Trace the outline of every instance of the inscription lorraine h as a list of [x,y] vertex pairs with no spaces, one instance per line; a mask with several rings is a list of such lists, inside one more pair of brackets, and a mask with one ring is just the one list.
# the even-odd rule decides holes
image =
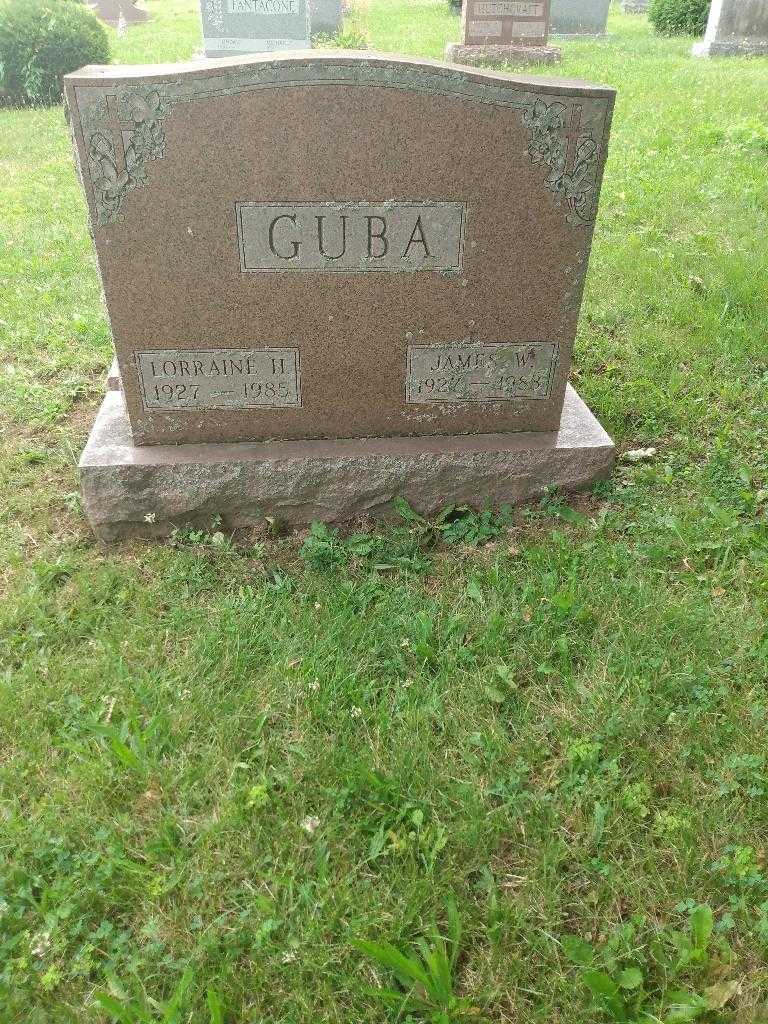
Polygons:
[[[614,91],[585,83],[559,82],[367,53],[310,51],[176,66],[169,73],[137,66],[90,68],[65,77],[66,98],[134,444],[550,431],[560,422],[603,171]],[[473,345],[476,362],[463,367]]]
[[299,354],[297,349],[258,349],[244,350],[222,349],[200,350],[167,349],[137,352],[136,357],[142,401],[145,410],[180,410],[274,408],[296,407],[301,405]]

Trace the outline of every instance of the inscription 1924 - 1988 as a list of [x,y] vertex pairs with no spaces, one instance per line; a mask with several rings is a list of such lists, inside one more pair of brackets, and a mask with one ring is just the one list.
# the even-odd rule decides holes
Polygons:
[[297,349],[271,348],[254,350],[220,349],[198,350],[159,350],[136,352],[136,361],[143,404],[146,410],[178,410],[297,407],[301,405],[299,354]]
[[521,343],[409,346],[406,384],[406,401],[410,403],[507,401],[517,399],[547,399],[550,395],[553,376],[557,361],[558,345],[550,342]]

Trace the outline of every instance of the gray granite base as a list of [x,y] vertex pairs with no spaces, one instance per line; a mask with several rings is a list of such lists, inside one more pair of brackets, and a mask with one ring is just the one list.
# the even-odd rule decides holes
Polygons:
[[509,44],[466,45],[458,43],[451,43],[446,46],[445,60],[452,63],[468,65],[481,65],[489,63],[536,64],[551,64],[560,62],[562,58],[561,48],[549,46],[528,46]]
[[345,522],[363,515],[391,518],[393,497],[404,496],[419,513],[430,514],[449,504],[518,504],[537,499],[548,486],[576,492],[609,475],[614,462],[614,444],[576,392],[568,387],[559,431],[477,435],[147,446],[134,447],[121,391],[107,391],[80,462],[81,491],[86,512],[96,536],[105,543],[128,537],[159,537],[182,525],[208,526],[218,516],[227,530],[261,523],[268,515],[294,527],[314,521]]
[[694,44],[691,52],[694,57],[751,57],[768,55],[768,39],[762,40],[746,40],[702,42]]

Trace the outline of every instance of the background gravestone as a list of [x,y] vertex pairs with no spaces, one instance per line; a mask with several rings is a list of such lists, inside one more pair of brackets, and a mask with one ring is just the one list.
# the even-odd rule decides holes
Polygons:
[[311,20],[311,30],[312,36],[321,33],[334,36],[342,29],[343,17],[342,0],[310,0]]
[[624,13],[639,14],[647,13],[649,0],[622,0],[621,6]]
[[610,5],[610,0],[551,0],[550,25],[550,32],[557,35],[580,36],[601,36],[605,35],[607,21]]
[[768,0],[713,0],[703,43],[694,44],[693,54],[697,56],[748,56],[768,54]]
[[201,0],[201,15],[205,57],[213,58],[269,51],[301,49],[310,47],[310,0]]
[[149,19],[149,13],[136,7],[134,0],[97,0],[97,2],[89,4],[91,8],[101,20],[114,27],[118,26],[122,14],[123,22],[128,26],[145,22]]
[[567,383],[604,162],[614,91],[582,83],[529,79],[343,50],[301,55],[174,66],[171,74],[130,66],[85,69],[65,79],[66,96],[122,381],[106,398],[81,463],[85,506],[101,537],[160,527],[206,512],[237,526],[269,513],[292,522],[382,510],[400,493],[426,511],[453,501],[523,501],[550,485],[581,486],[609,470],[613,445]]
[[464,0],[461,19],[461,43],[449,43],[445,52],[446,60],[464,64],[476,64],[490,61],[522,63],[553,63],[561,60],[561,50],[548,45],[550,14],[550,0]]

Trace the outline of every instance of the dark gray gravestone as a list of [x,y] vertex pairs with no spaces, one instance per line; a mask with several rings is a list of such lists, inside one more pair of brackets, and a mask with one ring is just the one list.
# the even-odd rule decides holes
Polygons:
[[310,0],[311,22],[311,32],[313,36],[321,33],[333,36],[341,30],[343,19],[342,0]]
[[127,26],[144,23],[149,19],[149,13],[135,7],[134,0],[97,0],[97,2],[89,4],[91,8],[101,20],[114,27],[118,26],[121,22]]
[[551,0],[550,31],[552,35],[583,36],[593,37],[604,35],[610,6],[610,0]]

